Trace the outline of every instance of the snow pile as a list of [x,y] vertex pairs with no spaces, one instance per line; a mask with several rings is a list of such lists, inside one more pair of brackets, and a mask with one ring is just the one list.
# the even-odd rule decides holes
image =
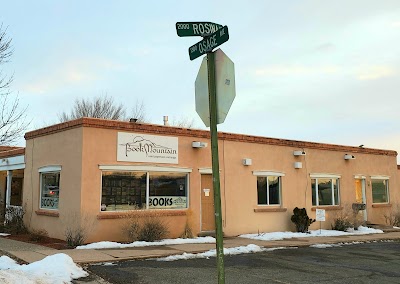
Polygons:
[[0,256],[0,283],[16,283],[33,284],[37,283],[46,284],[71,283],[71,280],[88,276],[88,273],[83,270],[82,268],[78,267],[68,255],[60,253],[54,255],[48,256],[42,260],[26,265],[19,265],[12,259],[6,256]]
[[361,226],[356,230],[350,228],[347,232],[332,230],[327,230],[323,229],[321,230],[313,230],[308,233],[286,232],[277,232],[257,234],[247,234],[241,235],[238,237],[267,241],[280,240],[294,238],[316,237],[320,237],[322,236],[326,237],[337,236],[360,235],[365,234],[370,234],[383,233],[383,230],[375,229]]
[[215,238],[207,236],[209,237],[200,237],[189,239],[184,239],[180,238],[174,239],[166,239],[159,241],[151,242],[141,241],[137,241],[130,243],[126,244],[115,242],[104,241],[80,246],[76,247],[76,249],[103,249],[126,248],[137,247],[158,246],[167,245],[188,244],[211,243],[215,243]]
[[9,236],[11,234],[5,233],[0,233],[0,236]]
[[341,247],[341,245],[339,244],[312,244],[314,245],[310,245],[310,247],[315,248],[324,248],[337,247]]
[[[285,247],[268,248],[264,248],[257,245],[252,244],[248,244],[250,245],[230,248],[224,248],[224,255],[234,255],[252,253],[260,252],[265,251],[271,251],[281,249],[285,249]],[[162,258],[158,258],[155,260],[160,261],[170,261],[183,260],[199,258],[205,258],[216,257],[216,249],[214,249],[201,253],[194,254],[192,253],[184,253],[180,255],[173,255],[166,257]]]

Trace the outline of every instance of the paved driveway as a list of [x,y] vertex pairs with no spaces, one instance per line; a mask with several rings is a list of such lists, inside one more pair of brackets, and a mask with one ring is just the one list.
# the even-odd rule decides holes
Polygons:
[[[251,254],[225,257],[226,273],[226,283],[358,283],[400,283],[400,241],[390,241],[359,244],[345,245],[340,247],[324,248],[325,249],[308,247],[296,248]],[[111,283],[187,283],[217,283],[216,274],[216,258],[198,259],[169,262],[162,262],[151,260],[140,260],[115,263],[115,265],[93,265],[88,267],[90,271],[102,277]]]

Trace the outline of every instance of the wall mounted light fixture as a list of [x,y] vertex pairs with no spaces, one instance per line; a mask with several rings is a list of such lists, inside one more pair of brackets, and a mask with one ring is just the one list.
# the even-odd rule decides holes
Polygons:
[[354,155],[346,154],[344,156],[345,161],[346,160],[350,160],[355,159],[355,156]]
[[248,158],[244,158],[242,161],[243,165],[248,166],[252,165],[252,159]]
[[294,152],[293,150],[293,155],[296,156],[305,156],[306,154],[306,152],[301,150],[295,150]]
[[294,168],[297,169],[301,169],[302,167],[302,162],[295,162],[294,164]]
[[206,142],[194,141],[192,143],[192,147],[195,148],[203,148],[207,147],[208,144]]

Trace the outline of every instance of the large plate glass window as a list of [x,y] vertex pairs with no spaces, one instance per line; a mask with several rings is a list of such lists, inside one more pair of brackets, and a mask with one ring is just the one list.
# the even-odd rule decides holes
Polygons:
[[281,177],[279,176],[257,176],[257,189],[258,205],[280,205],[280,200],[281,200],[280,196],[281,188]]
[[149,172],[149,203],[148,205],[149,209],[153,209],[158,208],[158,209],[183,208],[187,208],[187,201],[186,197],[187,185],[187,174],[183,173],[157,173]]
[[140,210],[147,209],[174,209],[187,208],[188,173],[166,172],[147,172],[125,171],[104,171],[102,174],[102,190],[101,211],[108,211]]
[[102,205],[101,209],[104,211],[113,211],[126,210],[145,209],[146,207],[146,182],[147,174],[144,172],[103,172],[102,179]]
[[387,179],[371,179],[372,189],[372,193],[373,203],[388,203],[389,201],[389,180]]
[[339,205],[339,178],[311,178],[312,198],[312,206],[331,205]]
[[59,205],[60,178],[60,172],[44,172],[40,174],[41,182],[41,187],[40,191],[41,195],[40,208],[43,209],[58,209]]

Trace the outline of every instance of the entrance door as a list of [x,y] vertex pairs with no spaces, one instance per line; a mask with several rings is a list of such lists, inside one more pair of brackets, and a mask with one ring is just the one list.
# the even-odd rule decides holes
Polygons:
[[211,231],[215,230],[215,225],[214,204],[214,195],[213,188],[212,175],[208,174],[202,174],[201,177],[201,231]]
[[[355,179],[355,186],[356,202],[359,203],[366,204],[366,199],[365,188],[366,180],[364,179]],[[364,221],[367,221],[367,210],[365,209],[366,210],[361,210],[357,213],[359,214],[363,216],[364,217],[362,217]]]

